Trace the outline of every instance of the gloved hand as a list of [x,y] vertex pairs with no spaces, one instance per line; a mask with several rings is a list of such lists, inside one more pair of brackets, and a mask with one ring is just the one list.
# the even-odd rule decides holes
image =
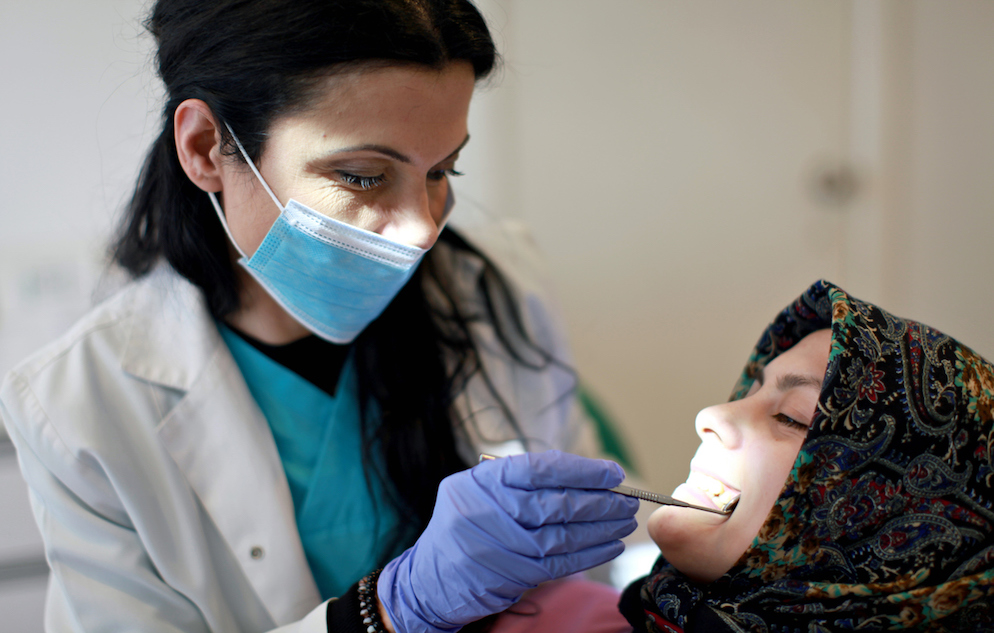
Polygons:
[[415,545],[386,565],[378,580],[378,596],[397,633],[434,633],[454,631],[475,620],[503,610],[517,601],[524,592],[548,580],[563,577],[608,561],[625,549],[619,539],[635,530],[638,501],[606,490],[622,482],[624,471],[614,462],[590,459],[556,451],[523,454],[485,462],[442,480],[431,521]]

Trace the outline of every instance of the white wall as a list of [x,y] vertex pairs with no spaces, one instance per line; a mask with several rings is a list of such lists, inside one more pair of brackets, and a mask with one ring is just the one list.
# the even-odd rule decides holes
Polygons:
[[[683,479],[697,440],[691,425],[697,409],[725,398],[752,344],[770,318],[815,278],[828,277],[855,295],[941,328],[990,356],[994,351],[991,237],[994,233],[994,37],[994,3],[958,1],[944,3],[861,0],[828,3],[626,0],[622,2],[491,0],[482,4],[500,26],[507,61],[500,89],[482,94],[478,123],[491,145],[470,148],[500,159],[499,167],[483,175],[490,202],[530,223],[550,260],[570,325],[578,368],[620,420],[648,480],[665,491]],[[853,201],[837,206],[819,195],[818,178],[839,163],[855,171],[860,186]]]
[[912,87],[909,138],[913,140],[908,163],[908,212],[913,241],[901,285],[908,314],[930,323],[934,321],[990,357],[994,352],[994,284],[990,275],[994,270],[994,3],[961,1],[950,3],[919,2],[915,6],[912,39]]
[[0,102],[0,192],[0,351],[0,374],[5,373],[15,362],[58,333],[88,306],[92,283],[102,268],[108,233],[138,169],[139,158],[156,124],[158,88],[146,70],[150,38],[142,36],[138,19],[143,3],[136,0],[91,0],[87,2],[4,2],[0,8],[0,82],[4,97]]

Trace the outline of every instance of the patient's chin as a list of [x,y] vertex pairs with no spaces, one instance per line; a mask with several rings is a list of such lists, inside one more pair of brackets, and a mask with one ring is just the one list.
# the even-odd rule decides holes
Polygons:
[[660,550],[664,558],[691,579],[700,582],[709,582],[718,578],[729,569],[736,560],[725,552],[727,544],[720,528],[728,521],[728,517],[686,508],[663,506],[651,514],[647,524],[647,531]]
[[[688,538],[691,542],[698,541],[706,534],[723,526],[731,517],[695,509],[675,506],[661,506],[652,513],[647,523],[647,528],[651,538],[662,548],[663,543],[674,544],[683,544]],[[692,499],[687,500],[691,502],[701,503]]]

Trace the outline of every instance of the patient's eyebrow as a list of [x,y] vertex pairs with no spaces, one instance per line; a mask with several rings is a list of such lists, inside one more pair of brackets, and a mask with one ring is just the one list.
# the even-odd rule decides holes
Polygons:
[[[798,387],[812,387],[820,390],[822,383],[822,379],[809,375],[805,375],[793,373],[785,373],[778,377],[776,385],[778,391],[785,392]],[[765,368],[760,368],[756,379],[761,387],[765,381]]]
[[777,382],[777,389],[782,392],[799,387],[812,387],[816,389],[820,389],[823,381],[810,375],[804,375],[791,373],[787,373],[778,377]]

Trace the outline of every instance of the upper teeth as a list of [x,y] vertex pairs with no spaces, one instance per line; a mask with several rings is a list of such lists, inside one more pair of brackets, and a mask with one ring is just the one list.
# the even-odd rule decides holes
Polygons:
[[718,507],[723,507],[734,499],[737,495],[737,493],[727,488],[721,481],[697,471],[691,471],[687,481],[688,484],[704,492],[713,498]]

